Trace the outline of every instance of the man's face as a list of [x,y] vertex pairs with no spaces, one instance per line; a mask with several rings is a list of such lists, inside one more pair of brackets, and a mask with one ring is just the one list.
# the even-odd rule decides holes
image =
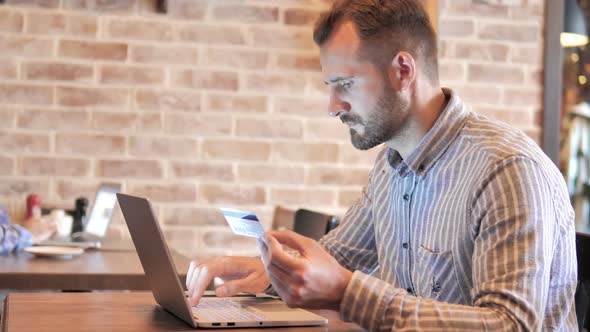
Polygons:
[[333,31],[331,37],[320,47],[320,59],[323,73],[326,83],[331,86],[329,114],[333,116],[338,116],[343,123],[349,126],[352,145],[358,149],[366,150],[385,142],[395,136],[406,122],[409,109],[409,102],[392,87],[387,68],[380,68],[368,61],[359,59],[360,40],[354,24],[350,21],[344,21]]

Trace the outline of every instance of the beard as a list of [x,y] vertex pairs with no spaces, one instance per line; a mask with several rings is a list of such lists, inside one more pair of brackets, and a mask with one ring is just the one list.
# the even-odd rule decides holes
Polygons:
[[349,126],[358,124],[364,127],[364,133],[360,134],[357,130],[350,128],[351,142],[354,147],[360,150],[367,150],[388,141],[397,134],[407,121],[408,113],[408,101],[400,98],[396,92],[388,89],[382,95],[373,109],[369,114],[367,120],[363,120],[358,114],[350,113],[346,113],[340,116],[341,122],[349,124]]

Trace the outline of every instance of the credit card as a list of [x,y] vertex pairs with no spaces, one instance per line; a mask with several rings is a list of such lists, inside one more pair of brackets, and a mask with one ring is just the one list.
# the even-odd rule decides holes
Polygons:
[[269,256],[271,251],[270,246],[263,227],[257,216],[252,212],[228,208],[220,208],[225,218],[234,234],[251,237],[258,239],[257,244],[259,250],[261,254],[261,258],[264,265],[268,267],[268,260],[267,256]]
[[263,238],[265,232],[263,227],[256,215],[252,212],[239,210],[235,209],[225,208],[220,208],[224,216],[230,227],[235,234],[257,238]]

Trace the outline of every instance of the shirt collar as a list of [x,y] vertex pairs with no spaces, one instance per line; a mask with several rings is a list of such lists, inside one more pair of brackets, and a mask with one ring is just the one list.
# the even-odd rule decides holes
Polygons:
[[448,102],[445,108],[441,113],[433,126],[412,153],[404,160],[402,158],[398,151],[389,148],[387,152],[387,158],[390,165],[402,176],[406,176],[410,170],[420,176],[426,174],[431,167],[444,153],[459,134],[469,114],[467,107],[459,97],[451,90],[447,88],[443,88],[442,90]]

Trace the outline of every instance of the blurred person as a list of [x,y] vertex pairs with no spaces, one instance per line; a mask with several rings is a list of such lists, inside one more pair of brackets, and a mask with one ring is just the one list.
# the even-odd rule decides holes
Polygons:
[[562,162],[565,166],[562,170],[565,176],[569,194],[575,213],[577,230],[586,233],[590,231],[590,194],[587,188],[590,184],[590,105],[586,99],[570,107],[570,111],[565,114],[563,124],[563,130],[564,134],[561,146],[561,158]]
[[[42,217],[34,216],[29,218],[22,223],[22,225],[10,224],[8,213],[0,207],[0,255],[6,255],[19,252],[32,245],[46,240],[54,234],[57,230],[57,225],[55,222]],[[19,290],[11,290],[0,288],[0,312],[2,312],[4,301],[9,292],[19,292]]]
[[5,255],[10,253],[22,251],[25,248],[48,239],[57,231],[57,224],[54,222],[41,217],[32,217],[24,221],[21,225],[5,223],[0,224],[0,254]]
[[[562,175],[536,144],[521,131],[473,113],[455,91],[439,85],[436,36],[426,13],[417,0],[350,0],[335,2],[331,10],[320,18],[314,30],[314,40],[319,47],[323,75],[330,88],[329,115],[339,118],[349,129],[353,146],[363,151],[384,144],[360,198],[347,212],[340,225],[317,242],[290,231],[267,232],[268,248],[260,242],[265,263],[258,258],[222,257],[192,261],[186,278],[190,305],[197,304],[206,287],[215,276],[226,281],[215,289],[218,296],[230,296],[239,292],[275,291],[291,307],[336,309],[343,320],[353,321],[369,331],[407,330],[454,331],[512,330],[517,331],[578,330],[573,301],[577,282],[574,215]],[[282,245],[295,249],[293,253],[287,252]]]

